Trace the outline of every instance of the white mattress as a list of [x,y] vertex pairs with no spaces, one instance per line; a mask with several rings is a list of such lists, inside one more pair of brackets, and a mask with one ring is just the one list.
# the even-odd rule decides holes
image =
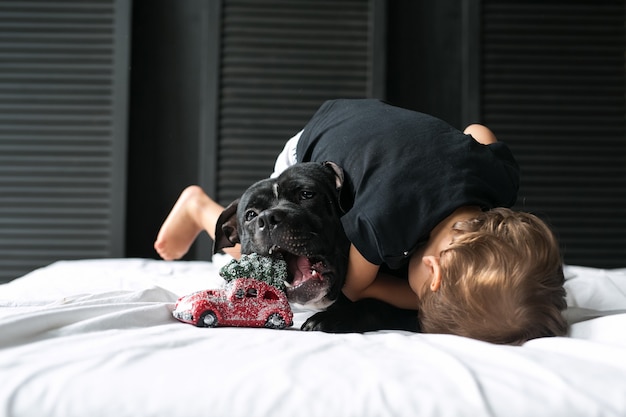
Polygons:
[[247,416],[359,416],[510,416],[626,416],[626,269],[606,270],[567,266],[568,315],[573,323],[570,337],[532,340],[521,347],[500,346],[455,336],[394,331],[338,335],[296,330],[312,312],[295,311],[295,328],[284,330],[253,328],[199,328],[176,321],[170,314],[177,296],[222,284],[216,270],[228,258],[218,257],[214,264],[206,262],[172,262],[130,259],[70,261],[57,262],[0,287],[0,416],[92,417],[101,416]]

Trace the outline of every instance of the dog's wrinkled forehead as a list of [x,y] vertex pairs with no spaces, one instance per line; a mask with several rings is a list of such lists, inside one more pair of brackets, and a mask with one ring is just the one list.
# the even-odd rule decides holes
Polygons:
[[287,187],[287,188],[295,186],[308,186],[329,187],[329,191],[333,186],[334,180],[330,170],[328,167],[322,164],[310,162],[312,163],[302,163],[294,165],[280,175],[277,179],[279,186]]
[[259,208],[263,207],[267,207],[273,203],[276,199],[274,191],[277,187],[277,183],[276,179],[266,179],[258,182],[246,190],[240,199],[237,211],[241,213],[251,207]]
[[238,210],[241,213],[252,207],[259,209],[270,207],[280,200],[289,200],[295,197],[295,193],[300,190],[308,188],[331,195],[335,193],[334,177],[328,169],[321,164],[317,163],[301,163],[290,167],[279,176],[275,178],[270,178],[259,181],[248,189],[241,197]]

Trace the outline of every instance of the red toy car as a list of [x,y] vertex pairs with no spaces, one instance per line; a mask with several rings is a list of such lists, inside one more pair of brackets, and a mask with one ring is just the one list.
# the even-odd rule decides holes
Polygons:
[[224,289],[220,289],[199,291],[179,298],[173,312],[174,317],[181,321],[201,327],[229,326],[250,327],[264,327],[280,329],[293,325],[293,314],[285,294],[277,288],[259,280],[247,278],[239,278],[228,283]]

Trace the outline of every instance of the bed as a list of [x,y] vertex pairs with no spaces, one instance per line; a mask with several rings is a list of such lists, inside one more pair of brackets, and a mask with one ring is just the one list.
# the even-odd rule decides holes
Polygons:
[[59,261],[0,286],[0,414],[4,416],[90,417],[101,416],[249,416],[361,416],[508,416],[626,416],[626,269],[605,270],[567,265],[568,319],[572,325],[569,337],[535,339],[520,347],[494,345],[457,336],[388,331],[359,334],[329,334],[297,330],[312,312],[294,309],[294,327],[283,330],[256,328],[199,328],[176,321],[171,314],[176,298],[196,290],[221,286],[218,269],[229,258],[217,255],[213,262],[172,262],[138,259]]

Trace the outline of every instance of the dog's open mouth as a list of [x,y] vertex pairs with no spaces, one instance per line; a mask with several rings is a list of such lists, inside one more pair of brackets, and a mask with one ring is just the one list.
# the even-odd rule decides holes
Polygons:
[[269,254],[280,254],[287,263],[288,279],[285,283],[286,289],[286,295],[290,302],[307,305],[320,307],[320,303],[326,296],[330,287],[332,270],[320,257],[299,255],[293,254],[284,250],[277,246],[270,248]]

